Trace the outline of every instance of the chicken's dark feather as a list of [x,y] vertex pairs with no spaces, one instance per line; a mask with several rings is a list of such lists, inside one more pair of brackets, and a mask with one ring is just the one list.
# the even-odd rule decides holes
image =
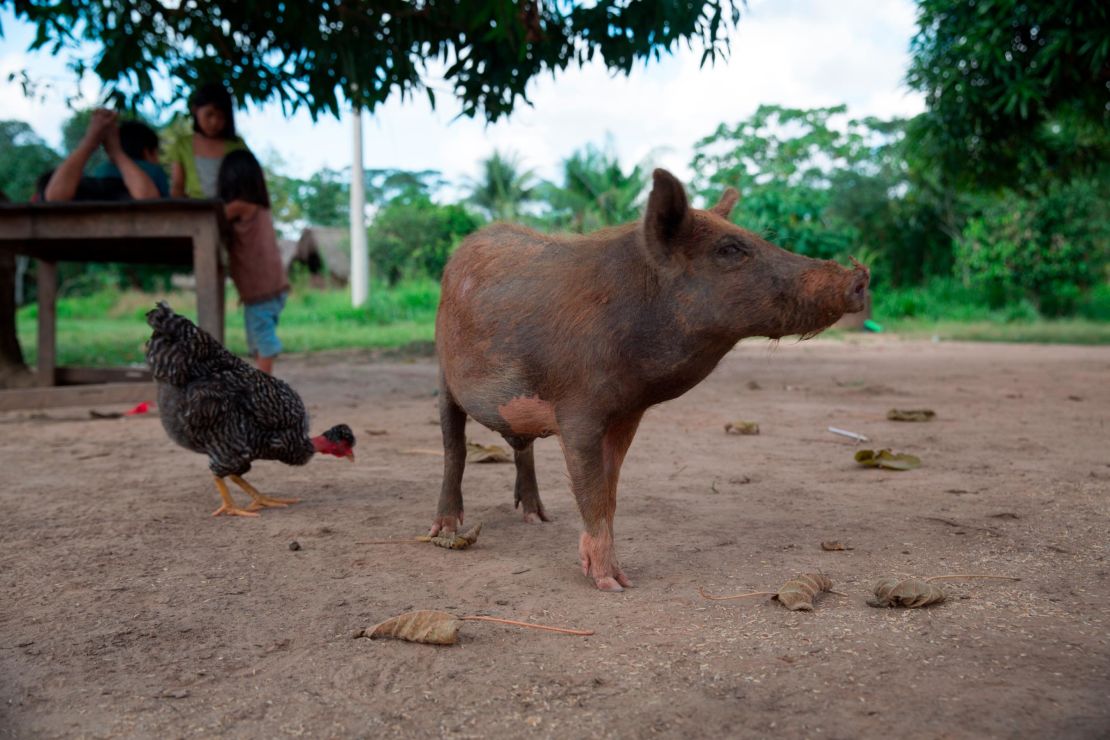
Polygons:
[[175,314],[163,301],[146,316],[154,331],[147,347],[147,359],[157,384],[162,423],[171,438],[186,448],[209,455],[211,471],[218,476],[245,474],[254,459],[272,459],[294,465],[306,464],[316,451],[309,437],[307,412],[298,394],[285,382],[263,373],[231,354],[217,341],[186,318]]

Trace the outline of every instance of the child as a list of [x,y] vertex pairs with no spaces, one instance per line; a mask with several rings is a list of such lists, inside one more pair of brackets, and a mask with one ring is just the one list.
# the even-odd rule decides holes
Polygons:
[[260,370],[272,375],[274,359],[283,348],[275,332],[289,287],[277,243],[263,171],[255,157],[247,150],[236,150],[225,156],[218,172],[218,197],[225,202],[225,213],[233,228],[233,238],[229,253],[229,270],[243,305],[246,333],[249,350]]
[[171,197],[212,198],[217,197],[217,180],[221,161],[229,152],[247,149],[242,139],[236,135],[231,96],[221,83],[209,83],[202,86],[195,92],[190,101],[190,108],[193,118],[193,133],[183,137],[174,142],[167,155],[172,166],[171,183]]

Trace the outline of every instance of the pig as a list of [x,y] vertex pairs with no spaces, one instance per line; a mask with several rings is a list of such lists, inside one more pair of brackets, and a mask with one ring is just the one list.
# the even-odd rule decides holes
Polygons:
[[529,524],[550,521],[539,494],[533,456],[533,441],[554,435],[560,439],[573,494],[584,524],[578,548],[582,571],[602,591],[617,592],[631,585],[614,551],[614,523],[618,482],[621,466],[646,408],[682,395],[705,378],[738,341],[747,337],[811,336],[863,307],[870,273],[856,261],[854,270],[788,252],[733,224],[728,217],[740,195],[731,187],[708,211],[691,207],[683,185],[668,171],[656,169],[643,220],[585,235],[546,235],[516,224],[494,224],[466,238],[451,258],[444,272],[435,336],[440,367],[438,400],[445,456],[443,482],[431,534],[454,531],[463,524],[462,480],[466,456],[465,424],[468,416],[502,436],[515,452],[515,501]]

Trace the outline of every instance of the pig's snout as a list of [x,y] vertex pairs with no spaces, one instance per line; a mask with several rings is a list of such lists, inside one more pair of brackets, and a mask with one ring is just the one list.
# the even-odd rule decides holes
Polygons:
[[845,295],[846,303],[845,313],[855,313],[863,310],[866,303],[866,294],[870,276],[867,269],[853,259],[856,268],[853,272]]

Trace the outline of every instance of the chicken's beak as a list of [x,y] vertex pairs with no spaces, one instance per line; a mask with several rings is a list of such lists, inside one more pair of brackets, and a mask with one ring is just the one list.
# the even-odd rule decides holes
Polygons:
[[347,452],[345,456],[350,462],[354,463],[355,461],[355,456],[353,450]]

